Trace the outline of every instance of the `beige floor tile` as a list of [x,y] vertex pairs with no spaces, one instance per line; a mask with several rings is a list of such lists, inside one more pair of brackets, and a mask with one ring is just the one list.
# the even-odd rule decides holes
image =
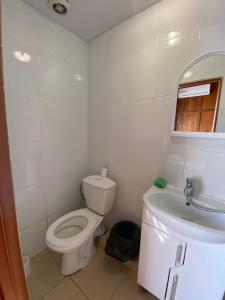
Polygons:
[[61,264],[62,254],[54,251],[50,249],[48,249],[48,251],[50,254],[54,259],[57,263],[58,264],[61,266]]
[[113,294],[119,286],[127,273],[129,272],[129,268],[123,264],[107,255],[105,255],[104,250],[100,247],[98,247],[95,257],[92,260],[87,267],[71,276],[72,279],[85,294],[92,300],[110,300]]
[[138,258],[135,258],[135,259],[128,261],[124,263],[129,269],[132,273],[133,271],[135,275],[136,274],[138,273]]
[[28,278],[28,286],[31,298],[31,300],[38,300],[58,284],[63,278],[60,274],[59,270],[59,266],[57,264],[48,252],[49,251],[44,251],[36,257],[31,261],[32,268],[32,272]]
[[66,278],[67,279],[65,279],[59,283],[60,284],[56,287],[45,296],[41,299],[46,300],[64,300],[62,299],[69,300],[86,300],[88,299],[75,285],[71,280]]
[[141,287],[137,284],[137,273],[132,271],[128,273],[120,286],[113,296],[112,299],[113,300],[157,300],[157,298],[156,298]]
[[48,253],[48,249],[47,248],[41,252],[35,256],[36,257],[31,258],[31,263],[32,265],[36,263],[35,262],[39,260]]

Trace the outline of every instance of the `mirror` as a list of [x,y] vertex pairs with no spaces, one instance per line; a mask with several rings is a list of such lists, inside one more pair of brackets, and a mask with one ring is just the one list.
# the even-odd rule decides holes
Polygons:
[[178,83],[177,90],[176,104],[174,111],[174,120],[172,126],[172,134],[180,136],[199,137],[225,138],[225,84],[224,80],[225,72],[225,53],[212,53],[199,58],[193,62],[183,73]]

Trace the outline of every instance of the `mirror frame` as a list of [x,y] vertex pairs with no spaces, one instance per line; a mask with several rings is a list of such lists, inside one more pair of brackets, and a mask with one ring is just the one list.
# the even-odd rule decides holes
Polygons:
[[171,136],[180,137],[196,138],[209,139],[225,139],[225,132],[214,132],[210,133],[206,132],[187,132],[175,131],[174,128],[175,121],[176,117],[177,97],[179,86],[182,79],[185,73],[197,63],[205,58],[216,55],[224,55],[225,57],[225,51],[214,51],[202,55],[200,56],[196,59],[192,61],[191,62],[184,70],[181,74],[177,82],[176,87],[175,101],[174,101],[172,117],[171,130]]

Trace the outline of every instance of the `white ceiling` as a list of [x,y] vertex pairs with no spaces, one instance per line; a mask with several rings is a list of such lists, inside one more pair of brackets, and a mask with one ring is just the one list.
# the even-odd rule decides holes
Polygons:
[[32,6],[49,17],[53,19],[86,41],[89,41],[99,35],[105,32],[114,26],[126,20],[132,16],[156,3],[161,0],[70,0],[71,5],[72,3],[72,8],[67,15],[63,16],[58,15],[50,11],[47,4],[47,0],[23,0]]

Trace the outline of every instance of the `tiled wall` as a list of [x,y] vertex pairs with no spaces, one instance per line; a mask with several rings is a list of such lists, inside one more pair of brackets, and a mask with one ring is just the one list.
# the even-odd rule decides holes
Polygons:
[[[199,190],[225,199],[225,141],[170,138],[170,123],[177,79],[185,67],[196,57],[209,51],[225,50],[225,4],[223,0],[164,0],[158,4],[131,19],[90,43],[89,52],[89,146],[88,165],[89,173],[96,173],[104,166],[109,168],[110,176],[118,182],[118,190],[114,209],[107,219],[110,224],[122,218],[126,218],[140,222],[142,210],[142,195],[158,175],[166,176],[170,183],[182,187],[187,176],[197,177]],[[87,45],[69,32],[47,19],[19,0],[3,0],[3,30],[4,76],[11,155],[18,220],[22,245],[24,254],[33,256],[45,247],[44,237],[48,224],[68,211],[80,207],[79,186],[81,178],[86,174],[87,150],[87,136],[86,132],[87,118],[86,86],[87,82]],[[32,58],[28,64],[17,61],[14,56],[14,51],[27,52]],[[176,32],[176,38],[171,38],[170,32]]]
[[107,220],[110,224],[122,218],[127,218],[140,222],[142,210],[142,195],[152,183],[154,178],[160,175],[166,177],[171,184],[183,187],[185,178],[189,176],[197,178],[197,190],[212,195],[225,199],[225,141],[176,138],[171,138],[170,133],[171,116],[175,98],[175,87],[180,74],[191,61],[206,52],[218,50],[225,50],[225,0],[163,0],[163,1],[110,31],[91,42],[89,49],[89,154],[88,168],[90,173],[94,173],[104,166],[109,168],[110,176],[118,182],[118,191],[113,212],[108,216]]
[[[87,151],[87,101],[86,97],[87,77],[87,45],[71,33],[39,14],[30,7],[19,0],[3,0],[3,40],[5,89],[12,165],[17,214],[23,253],[32,257],[46,247],[45,236],[47,226],[58,217],[73,209],[80,207],[81,203],[79,192],[79,186],[81,179],[86,173]],[[24,63],[15,59],[14,51],[26,52],[31,58],[30,63]]]

